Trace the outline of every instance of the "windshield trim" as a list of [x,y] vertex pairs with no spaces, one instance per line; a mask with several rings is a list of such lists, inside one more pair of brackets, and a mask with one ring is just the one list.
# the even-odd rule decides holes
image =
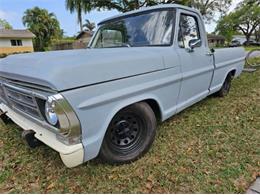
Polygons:
[[130,48],[135,47],[169,47],[173,45],[175,32],[176,20],[176,8],[155,8],[157,9],[148,10],[141,12],[135,13],[128,15],[122,16],[115,18],[110,19],[100,23],[98,28],[89,45],[89,48],[93,49],[97,49],[114,48],[123,48],[121,47],[110,47],[98,48],[92,47],[94,41],[95,41],[97,34],[98,36],[99,31],[102,27],[104,25],[108,24],[112,22],[116,22],[121,20],[127,18],[138,16],[155,12],[162,11],[172,11],[173,13],[173,23],[171,36],[171,40],[169,44],[159,44],[150,45],[152,44],[144,45],[137,46],[132,44]]

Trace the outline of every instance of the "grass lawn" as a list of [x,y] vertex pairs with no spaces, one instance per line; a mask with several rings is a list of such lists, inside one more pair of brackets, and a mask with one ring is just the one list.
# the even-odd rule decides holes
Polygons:
[[29,149],[22,139],[19,127],[13,124],[5,126],[0,122],[0,193],[81,193],[85,192],[98,193],[104,192],[123,193],[149,192],[164,193],[244,193],[259,173],[260,169],[260,70],[254,73],[244,73],[239,79],[235,79],[229,96],[222,98],[210,97],[165,122],[159,126],[156,140],[150,152],[141,159],[131,164],[119,166],[112,166],[100,163],[96,160],[88,162],[83,165],[73,169],[67,169],[62,163],[57,153],[45,146],[34,149]]
[[247,46],[249,47],[244,47],[246,51],[250,51],[254,49],[260,49],[260,46]]

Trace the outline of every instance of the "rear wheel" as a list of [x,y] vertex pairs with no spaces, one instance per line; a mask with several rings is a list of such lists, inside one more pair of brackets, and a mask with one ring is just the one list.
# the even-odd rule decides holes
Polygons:
[[223,97],[227,96],[230,90],[231,86],[232,77],[231,74],[229,74],[224,82],[224,83],[220,91],[217,92],[217,96],[222,97]]
[[141,102],[127,107],[120,111],[112,120],[108,128],[104,139],[102,145],[99,156],[102,160],[111,164],[117,164],[128,163],[133,161],[139,158],[147,152],[152,144],[154,140],[156,132],[156,119],[153,111],[147,103]]

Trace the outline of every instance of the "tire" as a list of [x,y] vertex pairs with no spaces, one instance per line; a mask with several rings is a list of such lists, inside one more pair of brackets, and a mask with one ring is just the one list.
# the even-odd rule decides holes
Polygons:
[[223,85],[221,89],[219,89],[221,90],[217,92],[216,95],[220,97],[224,97],[228,95],[229,91],[230,91],[232,78],[231,74],[229,74],[225,80]]
[[104,162],[111,164],[121,164],[133,162],[141,157],[148,151],[152,144],[155,138],[156,132],[156,118],[154,113],[150,106],[146,103],[140,102],[127,107],[118,112],[111,122],[108,128],[103,141],[99,155],[99,158]]

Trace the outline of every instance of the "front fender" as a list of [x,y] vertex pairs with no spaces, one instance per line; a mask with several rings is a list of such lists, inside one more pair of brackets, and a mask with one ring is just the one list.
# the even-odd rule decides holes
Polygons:
[[73,107],[80,121],[82,129],[82,141],[85,152],[84,160],[86,161],[95,158],[98,154],[105,134],[110,122],[117,112],[126,107],[132,104],[149,99],[156,101],[159,106],[162,118],[163,121],[168,117],[173,115],[176,111],[176,105],[179,93],[181,77],[179,67],[168,69],[164,71],[160,71],[153,73],[131,78],[104,83],[100,85],[95,85],[68,91],[61,93]]
[[[115,115],[121,110],[126,107],[135,103],[147,100],[153,100],[157,102],[161,111],[162,105],[157,97],[151,94],[145,94],[127,98],[119,101],[113,102],[108,105],[109,104],[103,104],[88,111],[92,113],[89,119],[87,119],[88,123],[82,122],[84,123],[83,127],[90,128],[88,129],[84,129],[83,132],[83,144],[86,150],[85,152],[85,156],[84,160],[86,161],[95,158],[98,154],[100,150],[105,134],[110,123]],[[91,134],[90,126],[95,126],[95,132]],[[91,125],[87,125],[91,123],[93,124]]]

